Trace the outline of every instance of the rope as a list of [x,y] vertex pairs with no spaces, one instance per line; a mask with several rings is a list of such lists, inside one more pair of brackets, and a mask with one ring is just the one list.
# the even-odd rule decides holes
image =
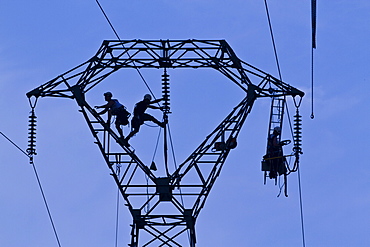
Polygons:
[[285,105],[287,112],[289,125],[291,133],[292,138],[294,137],[294,133],[293,131],[291,119],[289,110],[287,102],[285,100]]
[[[148,175],[145,174],[146,183],[147,183],[146,189],[147,195],[147,200],[149,200],[149,185],[148,187],[149,183],[149,179]],[[144,213],[148,213],[150,208],[150,203],[148,202],[144,211],[146,212]]]
[[[158,147],[158,145],[161,133],[161,127],[160,129],[157,137],[155,149],[153,154],[152,159],[150,164],[152,164],[154,161]],[[147,187],[146,186],[147,200],[149,201],[149,178],[145,173],[145,176]],[[148,201],[148,203],[145,208],[145,213],[149,212],[150,207],[150,203]]]
[[171,149],[172,154],[173,158],[174,166],[175,164],[175,166],[176,171],[178,167],[177,168],[177,163],[175,155],[173,141],[172,142],[172,137],[169,124],[167,125],[168,127],[169,137]]
[[284,187],[285,185],[286,187],[285,182],[281,185],[281,180],[279,175],[278,180],[279,187],[278,185],[279,189],[279,192],[277,196],[278,197],[280,197],[282,190]]
[[5,138],[19,150],[30,159],[30,164],[32,164],[33,169],[39,186],[43,199],[52,227],[59,247],[61,247],[61,245],[59,239],[54,222],[48,205],[44,192],[42,187],[41,182],[36,169],[35,164],[31,156],[28,154],[17,145],[9,138],[4,134],[5,133],[0,132],[1,135]]
[[[118,245],[118,236],[119,220],[119,207],[120,191],[118,187],[117,194],[116,211],[116,217],[115,234],[115,247],[119,246]],[[120,177],[120,169],[121,165],[119,163],[116,168],[116,172],[119,179]]]
[[119,214],[119,204],[120,192],[118,188],[117,195],[116,211],[116,221],[115,232],[116,230],[115,235],[115,247],[119,246],[118,245],[118,230],[119,226],[118,222]]
[[[171,149],[173,160],[175,167],[176,171],[177,169],[178,168],[176,159],[175,154],[174,147],[172,139],[172,137],[170,129],[170,125],[168,124],[167,123],[168,129],[169,137]],[[182,193],[181,187],[179,187],[181,202],[181,204],[184,208],[184,201]],[[187,232],[189,243],[191,242],[190,232],[188,228]]]
[[[160,127],[159,132],[157,137],[155,149],[152,157],[152,163],[154,161],[156,154],[158,146],[161,133],[161,129]],[[153,127],[155,126],[150,126]]]
[[145,125],[149,127],[156,128],[160,126],[156,125],[151,125],[147,123],[144,122],[144,126]]

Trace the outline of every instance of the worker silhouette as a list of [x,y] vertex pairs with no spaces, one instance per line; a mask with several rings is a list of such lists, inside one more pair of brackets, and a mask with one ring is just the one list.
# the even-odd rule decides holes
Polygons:
[[108,112],[108,116],[107,123],[109,127],[112,115],[116,116],[115,125],[117,130],[119,134],[122,139],[124,138],[122,128],[121,130],[121,125],[126,125],[129,123],[128,119],[131,114],[126,110],[125,106],[124,106],[116,99],[112,99],[112,93],[110,92],[109,92],[104,93],[105,100],[108,102],[104,105],[99,106],[95,106],[96,109],[100,108],[104,108],[101,112],[97,113],[100,115],[104,114]]
[[269,159],[270,165],[270,170],[269,177],[272,178],[276,178],[278,174],[282,174],[285,173],[285,169],[284,162],[282,147],[283,144],[279,142],[279,137],[281,133],[281,128],[279,127],[275,127],[272,134],[269,135],[268,139],[268,143],[267,154]]
[[131,121],[131,124],[132,130],[125,140],[125,143],[128,144],[129,139],[137,133],[139,132],[140,128],[141,125],[146,121],[151,121],[155,123],[159,126],[163,128],[164,128],[166,123],[165,122],[161,122],[149,114],[145,113],[145,112],[147,108],[156,109],[161,109],[163,108],[152,105],[153,104],[157,103],[163,100],[164,99],[159,99],[152,101],[151,100],[152,98],[150,94],[146,94],[143,100],[137,103],[136,104],[134,110],[133,117]]

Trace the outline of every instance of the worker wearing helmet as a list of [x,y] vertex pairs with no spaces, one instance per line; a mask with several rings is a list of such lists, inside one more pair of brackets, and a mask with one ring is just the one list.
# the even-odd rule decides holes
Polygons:
[[278,125],[277,127],[275,127],[272,135],[274,136],[272,145],[275,147],[278,147],[279,146],[278,135],[279,137],[281,133],[281,129]]
[[268,161],[271,162],[271,168],[270,175],[269,173],[270,178],[276,178],[280,167],[283,160],[282,158],[278,158],[276,157],[281,157],[283,156],[282,151],[282,146],[280,143],[281,128],[278,126],[274,128],[273,133],[269,135],[268,139],[267,158],[273,158]]
[[123,133],[123,132],[120,126],[123,125],[127,125],[128,123],[128,118],[130,114],[122,104],[116,99],[112,99],[112,95],[113,96],[111,92],[106,92],[105,94],[104,92],[105,101],[107,101],[108,102],[104,105],[100,106],[95,106],[96,109],[101,108],[105,108],[100,112],[97,114],[101,115],[107,113],[108,113],[108,115],[107,124],[110,125],[110,123],[112,115],[116,115],[115,125],[117,130],[119,134],[122,139],[124,138]]
[[145,94],[144,97],[142,101],[138,102],[135,106],[134,111],[134,115],[131,121],[131,124],[132,130],[128,136],[126,137],[125,142],[128,143],[128,140],[133,136],[140,130],[140,126],[146,121],[151,121],[155,123],[162,128],[165,127],[165,122],[161,122],[154,117],[144,112],[148,109],[146,108],[157,109],[161,109],[163,108],[152,105],[153,104],[157,103],[163,100],[164,99],[159,99],[152,101],[151,100],[152,98],[150,94]]

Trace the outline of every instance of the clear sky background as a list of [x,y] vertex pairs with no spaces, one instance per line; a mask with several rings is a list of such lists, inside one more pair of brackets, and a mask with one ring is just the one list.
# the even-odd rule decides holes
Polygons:
[[[370,219],[369,112],[370,3],[366,0],[340,1],[318,1],[317,46],[315,53],[315,120],[310,120],[311,106],[311,36],[310,1],[270,1],[269,5],[283,80],[307,93],[300,108],[303,116],[303,155],[301,159],[301,175],[306,246],[325,247],[370,246],[369,225]],[[29,104],[25,93],[91,58],[105,39],[116,39],[94,0],[35,1],[12,0],[0,3],[0,101],[1,113],[0,130],[23,149],[27,149]],[[68,247],[81,246],[97,247],[114,246],[117,188],[87,126],[74,101],[66,99],[40,98],[36,108],[38,120],[36,165],[62,246]],[[264,185],[260,164],[266,145],[270,99],[258,99],[241,132],[236,149],[231,152],[196,224],[198,247],[246,246],[261,247],[294,247],[302,245],[297,173],[289,176],[289,198],[277,197],[279,190],[271,181]],[[276,76],[278,75],[263,0],[253,1],[190,0],[186,1],[161,0],[111,1],[100,0],[102,5],[122,39],[226,39],[240,59]],[[186,69],[174,72],[169,71],[172,87],[172,113],[170,120],[176,151],[180,161],[189,154],[244,96],[239,88],[216,71]],[[37,246],[48,247],[57,245],[32,167],[25,156],[0,135],[0,246],[9,247]],[[121,70],[98,86],[86,96],[91,105],[104,104],[103,93],[109,91],[132,111],[134,105],[148,91],[135,71]],[[150,161],[159,129],[143,126],[141,132],[131,140],[144,159]],[[131,217],[127,209],[121,204],[120,213],[119,247],[129,244]],[[161,71],[142,70],[143,75],[160,98]],[[285,121],[283,139],[289,139],[288,121]],[[160,112],[150,111],[155,117],[160,117]],[[292,116],[295,109],[291,106],[290,111]],[[290,153],[291,145],[285,151]]]

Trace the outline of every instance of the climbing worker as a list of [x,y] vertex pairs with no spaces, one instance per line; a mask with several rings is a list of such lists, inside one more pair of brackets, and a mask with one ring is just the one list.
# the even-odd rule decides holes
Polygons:
[[268,139],[268,149],[269,153],[274,154],[279,152],[281,147],[280,143],[279,142],[279,137],[281,133],[281,128],[277,126],[278,127],[275,127],[272,134],[271,133]]
[[106,92],[105,94],[104,92],[105,101],[107,101],[108,102],[104,105],[99,106],[95,106],[96,109],[100,108],[104,108],[101,112],[97,113],[100,115],[104,114],[108,111],[108,116],[107,123],[109,127],[112,115],[116,115],[115,125],[118,132],[120,136],[120,138],[124,139],[123,132],[121,128],[121,125],[125,126],[129,123],[128,119],[131,114],[126,110],[125,106],[124,106],[116,99],[112,99],[112,93],[110,92]]
[[163,108],[152,105],[153,104],[157,103],[163,100],[164,99],[159,99],[152,101],[151,100],[152,98],[150,94],[146,94],[143,100],[139,102],[135,105],[133,119],[132,117],[131,124],[132,130],[125,140],[125,143],[128,144],[129,139],[133,136],[139,131],[140,127],[144,122],[145,121],[151,121],[155,123],[159,126],[163,128],[164,128],[166,123],[165,122],[161,122],[149,114],[145,113],[145,112],[147,108],[157,109],[161,109]]
[[270,158],[269,163],[270,161],[271,169],[269,175],[270,178],[276,178],[278,173],[281,174],[285,169],[285,167],[283,167],[284,163],[282,147],[282,145],[279,141],[279,137],[281,133],[281,128],[277,126],[277,127],[274,128],[273,133],[269,135],[268,140],[267,157]]

